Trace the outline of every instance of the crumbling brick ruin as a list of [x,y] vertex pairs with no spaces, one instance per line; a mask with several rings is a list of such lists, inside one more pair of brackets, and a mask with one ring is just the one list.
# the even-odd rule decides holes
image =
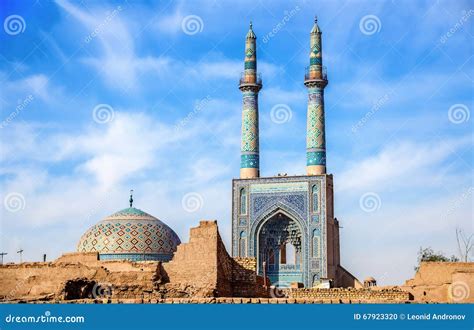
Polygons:
[[[306,288],[277,289],[269,287],[270,281],[256,274],[256,260],[252,258],[230,258],[221,239],[216,221],[201,221],[198,227],[191,229],[189,242],[180,244],[171,262],[162,263],[155,261],[136,262],[126,261],[100,261],[97,253],[71,253],[65,254],[53,262],[38,262],[0,265],[0,300],[14,302],[104,302],[134,302],[179,303],[340,303],[391,302],[400,303],[410,301],[453,302],[472,302],[472,293],[468,293],[466,300],[460,301],[449,295],[453,284],[466,284],[470,289],[473,285],[473,263],[423,263],[414,279],[410,280],[401,288],[391,287],[322,289]],[[354,280],[348,277],[349,282]]]

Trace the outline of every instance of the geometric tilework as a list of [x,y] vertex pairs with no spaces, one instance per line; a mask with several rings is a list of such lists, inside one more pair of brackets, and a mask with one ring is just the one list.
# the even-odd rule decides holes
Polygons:
[[308,99],[307,122],[307,165],[326,165],[326,154],[325,129],[323,88],[308,88]]
[[117,212],[107,217],[86,231],[80,240],[77,248],[78,252],[99,252],[100,259],[156,260],[167,261],[171,259],[178,246],[181,242],[176,233],[169,227],[158,219],[138,209],[132,207]]
[[[299,226],[297,231],[302,242],[296,245],[301,249],[299,269],[294,271],[292,276],[298,275],[305,286],[311,286],[315,278],[327,277],[327,234],[326,225],[327,221],[326,204],[326,177],[321,175],[311,175],[313,176],[277,177],[233,180],[232,241],[232,256],[241,256],[254,257],[258,258],[257,267],[258,272],[262,273],[261,252],[262,246],[260,246],[258,237],[268,222],[275,215],[281,214]],[[240,197],[242,189],[247,190],[248,206],[249,212],[243,216],[240,212]],[[243,230],[247,232],[246,241],[246,252],[242,253],[240,235]],[[284,278],[289,270],[279,269],[278,274],[279,281],[285,282],[290,279]],[[318,205],[313,211],[313,187],[317,187],[316,190]],[[267,274],[276,271],[269,268]],[[271,280],[275,280],[277,275],[273,274]],[[283,231],[277,231],[283,235]]]
[[308,69],[308,77],[305,76],[305,84],[308,90],[307,125],[307,166],[321,165],[326,166],[326,152],[325,129],[324,96],[324,88],[327,84],[327,80],[323,74],[322,59],[321,36],[321,32],[316,22],[310,34],[310,65]]
[[248,96],[244,96],[244,107],[242,113],[242,136],[241,151],[244,152],[249,152],[249,151],[258,153],[259,149],[258,130],[258,122],[257,93],[250,93],[254,95]]
[[241,169],[249,168],[254,169],[259,169],[259,134],[258,111],[258,92],[262,86],[258,82],[256,46],[256,37],[252,29],[251,24],[246,38],[245,49],[244,71],[243,78],[239,87],[243,94],[242,115],[241,142]]

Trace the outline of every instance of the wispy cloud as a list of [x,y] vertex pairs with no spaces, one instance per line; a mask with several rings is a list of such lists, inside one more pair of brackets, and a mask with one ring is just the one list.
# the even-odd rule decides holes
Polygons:
[[412,190],[415,186],[424,187],[431,185],[439,186],[439,181],[445,173],[446,166],[451,162],[455,161],[458,153],[472,146],[472,140],[470,136],[460,138],[441,141],[426,142],[398,141],[388,144],[377,154],[361,159],[355,158],[351,159],[351,166],[337,175],[338,186],[335,188],[339,191],[361,192],[370,189],[394,189],[394,186],[410,186]]

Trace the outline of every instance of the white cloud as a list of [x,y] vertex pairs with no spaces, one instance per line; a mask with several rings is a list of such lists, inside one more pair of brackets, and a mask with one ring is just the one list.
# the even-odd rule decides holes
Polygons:
[[337,179],[338,185],[336,189],[341,192],[348,191],[355,191],[359,192],[377,187],[380,189],[388,184],[392,187],[406,184],[424,186],[428,184],[438,184],[445,165],[444,162],[452,160],[457,157],[456,153],[472,144],[470,136],[456,139],[449,139],[442,141],[437,141],[430,143],[416,143],[408,141],[402,142],[397,142],[387,145],[376,155],[370,156],[365,159],[352,159],[350,163],[352,166],[343,171],[339,174]]
[[178,33],[182,32],[182,22],[185,16],[182,12],[181,7],[177,6],[172,14],[158,16],[155,26],[158,31],[165,33],[174,35]]

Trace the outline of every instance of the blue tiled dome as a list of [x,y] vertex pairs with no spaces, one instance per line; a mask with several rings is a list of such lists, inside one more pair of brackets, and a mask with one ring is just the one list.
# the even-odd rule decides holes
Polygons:
[[141,260],[150,260],[169,261],[172,257],[178,246],[181,242],[176,233],[168,226],[158,219],[134,207],[130,207],[117,212],[107,217],[86,231],[80,240],[77,248],[78,252],[98,252],[100,260],[108,260],[125,259],[138,261]]

